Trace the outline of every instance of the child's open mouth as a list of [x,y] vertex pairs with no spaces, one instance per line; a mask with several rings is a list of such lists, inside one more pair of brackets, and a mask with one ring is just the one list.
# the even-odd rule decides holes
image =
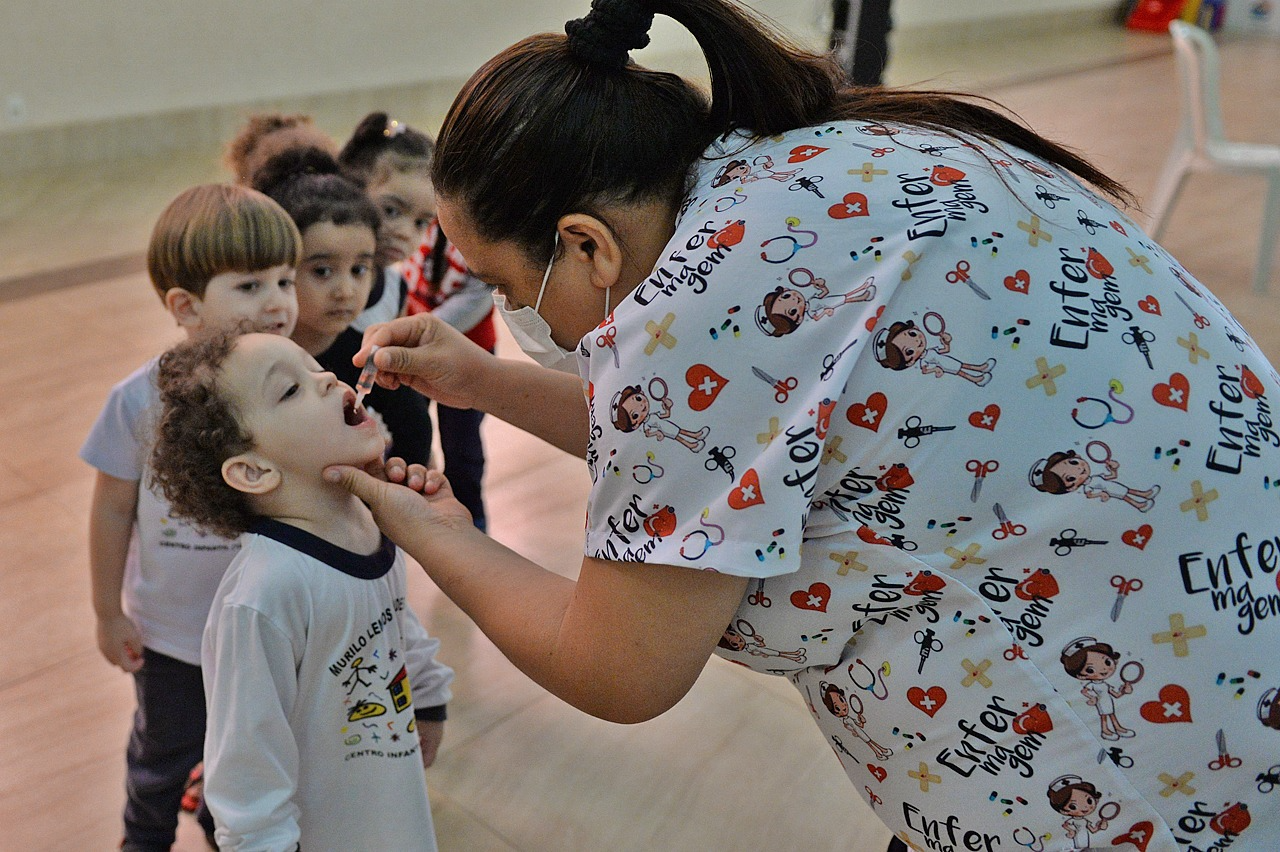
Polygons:
[[343,407],[343,412],[344,422],[349,426],[358,426],[369,420],[368,416],[363,407],[364,406],[357,405],[354,393],[350,393],[344,398]]

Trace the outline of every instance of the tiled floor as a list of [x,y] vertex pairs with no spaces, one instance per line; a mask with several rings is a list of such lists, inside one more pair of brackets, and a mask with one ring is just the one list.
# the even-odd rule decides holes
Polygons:
[[[0,193],[0,534],[0,849],[80,850],[113,848],[118,840],[124,745],[132,704],[131,680],[102,662],[95,649],[84,551],[91,473],[75,454],[110,385],[178,336],[140,273],[131,271],[158,210],[185,185],[222,176],[213,151],[5,180]],[[713,660],[688,698],[661,719],[631,728],[601,723],[567,707],[522,676],[419,571],[411,571],[411,603],[444,645],[442,657],[459,671],[443,750],[428,776],[441,846],[445,850],[670,850],[883,849],[888,835],[854,793],[789,685]],[[1081,149],[1143,197],[1153,184],[1175,124],[1173,64],[1160,37],[1101,30],[1046,39],[967,45],[964,50],[895,57],[892,82],[967,88],[997,97],[1049,136]],[[583,464],[490,419],[485,434],[491,462],[488,495],[493,536],[549,568],[571,575],[580,562],[582,506],[588,483]],[[1236,312],[1271,357],[1280,357],[1280,318],[1274,299],[1249,293],[1262,189],[1243,178],[1192,178],[1164,242]],[[1223,46],[1226,125],[1237,137],[1280,144],[1280,42],[1252,40]],[[70,267],[87,283],[22,296],[13,283],[58,284],[56,270]],[[193,822],[183,818],[178,850],[204,848]]]

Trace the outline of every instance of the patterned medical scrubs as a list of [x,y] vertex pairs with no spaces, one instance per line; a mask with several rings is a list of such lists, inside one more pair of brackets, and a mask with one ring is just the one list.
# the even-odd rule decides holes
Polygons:
[[674,235],[652,274],[579,347],[592,420],[588,555],[676,565],[755,578],[720,646],[724,658],[794,682],[845,771],[888,826],[913,849],[1280,849],[1280,481],[1280,440],[1269,409],[1280,377],[1221,303],[1117,209],[1064,172],[1018,150],[906,127],[845,122],[756,141],[731,137],[701,160]]

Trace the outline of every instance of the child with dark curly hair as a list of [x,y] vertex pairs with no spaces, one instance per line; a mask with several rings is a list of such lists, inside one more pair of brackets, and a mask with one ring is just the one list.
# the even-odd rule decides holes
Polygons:
[[251,333],[187,342],[162,355],[157,379],[163,407],[152,458],[153,477],[177,514],[218,535],[242,535],[242,547],[217,590],[203,637],[202,660],[209,714],[205,748],[205,800],[217,823],[216,838],[221,848],[435,850],[434,832],[422,767],[432,764],[440,742],[453,670],[434,659],[439,642],[428,635],[406,602],[404,556],[378,529],[368,508],[344,489],[321,478],[326,465],[380,462],[385,441],[350,389],[298,345],[282,337]]
[[[127,752],[123,850],[167,850],[174,842],[185,785],[201,758],[205,728],[205,704],[200,667],[201,630],[218,584],[239,546],[236,536],[206,535],[175,518],[162,494],[143,486],[159,398],[155,383],[156,357],[115,386],[79,455],[98,471],[90,511],[89,556],[98,648],[107,661],[134,675],[137,706]],[[302,241],[287,213],[271,199],[244,187],[208,183],[182,192],[158,218],[148,247],[148,272],[159,299],[189,339],[199,340],[245,322],[256,331],[288,336],[298,315],[293,281]],[[197,817],[210,837],[214,826],[206,810],[197,806]]]

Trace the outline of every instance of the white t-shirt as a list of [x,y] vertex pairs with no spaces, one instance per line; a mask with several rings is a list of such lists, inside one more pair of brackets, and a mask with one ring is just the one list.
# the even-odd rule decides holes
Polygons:
[[203,667],[208,716],[205,750],[205,799],[217,823],[217,840],[223,850],[287,850],[300,842],[305,850],[432,850],[436,848],[413,709],[439,706],[449,701],[453,671],[434,658],[440,642],[429,637],[405,599],[404,556],[385,537],[379,552],[362,557],[283,523],[265,520],[244,536],[244,545],[218,590],[204,635]]
[[[826,740],[849,738],[831,707],[861,697],[868,740],[893,753],[887,760],[858,743],[837,754],[860,796],[868,789],[884,801],[875,813],[915,846],[982,844],[1017,850],[1014,834],[1062,838],[1061,819],[1046,799],[1048,780],[1071,773],[1091,783],[1123,813],[1092,842],[1109,847],[1135,824],[1151,821],[1151,849],[1172,849],[1195,802],[1244,804],[1253,820],[1240,842],[1249,848],[1280,848],[1280,811],[1252,780],[1277,762],[1280,738],[1252,710],[1280,677],[1271,661],[1280,642],[1280,505],[1263,478],[1280,476],[1280,438],[1270,409],[1280,378],[1229,311],[1116,208],[1060,170],[1014,148],[917,129],[847,121],[761,139],[729,138],[696,164],[676,228],[654,269],[577,348],[590,417],[587,555],[681,566],[754,578],[731,626],[750,642],[740,650],[729,635],[718,654],[759,671],[788,677],[803,694]],[[1104,705],[1127,730],[1122,759],[1108,759],[1098,717],[1060,657],[1085,636],[1112,647],[1134,690]],[[648,435],[613,409],[636,394],[672,401],[669,421],[700,437],[699,449]],[[1054,481],[1070,452],[1099,474],[1111,459],[1130,501],[1088,499],[1080,477]],[[831,305],[831,316],[806,313],[823,280],[830,292],[851,292],[874,278],[874,298]],[[1121,401],[1132,409],[1131,423],[1076,420],[1084,399]],[[1241,769],[1206,770],[1220,726]],[[1121,614],[1111,619],[1116,590],[1134,579]],[[1061,555],[1051,542],[1061,538],[1092,540]],[[956,839],[929,834],[955,818]],[[950,355],[932,352],[946,333]]]
[[139,483],[136,518],[127,558],[122,594],[123,611],[136,623],[146,647],[194,666],[200,664],[201,635],[215,590],[240,545],[238,539],[229,540],[197,530],[189,522],[173,517],[163,495],[146,487],[155,418],[160,411],[159,394],[155,382],[158,358],[152,359],[114,387],[80,451],[80,458],[107,475]]

